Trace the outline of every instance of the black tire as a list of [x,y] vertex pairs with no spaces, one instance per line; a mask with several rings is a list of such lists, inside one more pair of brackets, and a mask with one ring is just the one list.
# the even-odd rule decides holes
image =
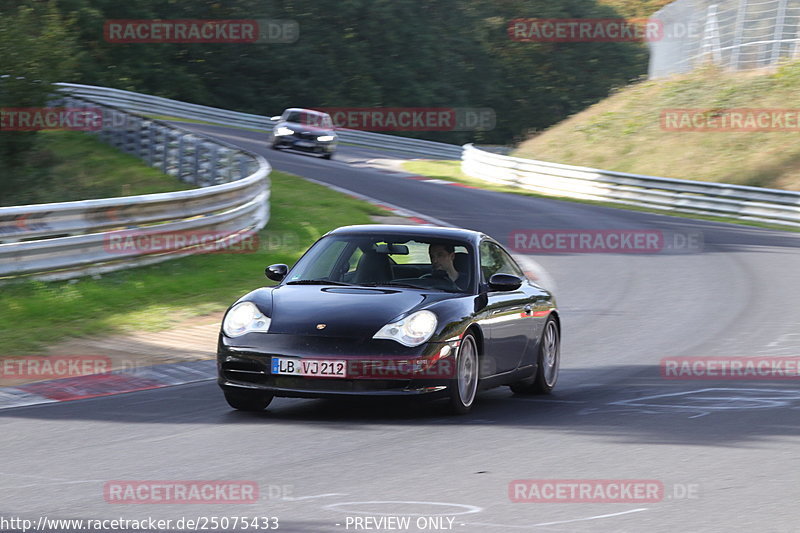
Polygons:
[[235,391],[225,390],[224,395],[227,402],[234,409],[245,411],[263,411],[271,402],[274,396],[272,394],[253,391]]
[[272,149],[275,150],[280,150],[280,145],[277,143],[272,143],[271,146]]
[[322,156],[323,159],[331,160],[333,155],[332,153],[327,153]]
[[511,389],[515,394],[549,394],[554,388],[557,381],[560,364],[560,332],[554,317],[549,317],[544,327],[540,340],[537,358],[537,369],[535,377],[509,385]]
[[453,413],[459,415],[467,414],[472,409],[477,395],[479,380],[480,361],[477,348],[477,344],[472,334],[466,334],[462,339],[457,352],[455,364],[456,376],[450,381],[449,390],[450,409]]

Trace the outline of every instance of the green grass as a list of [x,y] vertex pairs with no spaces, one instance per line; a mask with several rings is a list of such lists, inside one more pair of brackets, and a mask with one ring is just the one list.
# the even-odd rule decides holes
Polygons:
[[122,153],[87,134],[78,132],[47,131],[37,134],[35,148],[28,156],[29,163],[21,170],[24,180],[14,180],[20,185],[13,191],[3,194],[1,206],[20,205],[81,200],[175,191],[187,189],[191,186],[166,176],[157,170],[146,166],[138,158]]
[[452,181],[474,186],[483,189],[542,198],[546,198],[585,204],[678,217],[737,224],[785,231],[800,232],[800,228],[788,226],[735,219],[730,217],[712,216],[678,212],[606,202],[578,199],[567,197],[544,195],[525,189],[508,185],[497,184],[468,176],[461,171],[461,163],[456,161],[420,160],[405,162],[402,167],[408,172],[433,178]]
[[164,329],[189,318],[223,310],[238,297],[255,288],[272,284],[264,276],[264,267],[273,263],[292,264],[311,243],[328,230],[347,224],[370,223],[370,215],[384,213],[379,208],[293,176],[272,171],[271,217],[268,226],[259,233],[261,250],[255,253],[201,255],[104,275],[100,279],[86,278],[71,281],[46,283],[31,281],[3,286],[0,302],[0,344],[3,356],[35,354],[44,346],[72,336],[94,335],[133,331]]
[[640,174],[794,190],[800,190],[800,145],[797,141],[800,131],[730,132],[669,131],[661,127],[661,111],[669,109],[719,110],[743,108],[768,109],[797,109],[797,96],[800,91],[800,62],[787,63],[774,72],[729,73],[709,68],[700,69],[684,76],[638,83],[623,89],[601,102],[521,144],[513,156]]

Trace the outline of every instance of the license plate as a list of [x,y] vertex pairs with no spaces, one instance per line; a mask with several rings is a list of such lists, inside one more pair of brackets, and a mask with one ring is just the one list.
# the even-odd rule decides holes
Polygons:
[[272,359],[272,374],[283,375],[346,378],[347,361],[343,360],[333,360],[301,359],[274,357]]
[[296,146],[305,147],[313,147],[314,145],[314,143],[307,141],[296,141],[295,144]]

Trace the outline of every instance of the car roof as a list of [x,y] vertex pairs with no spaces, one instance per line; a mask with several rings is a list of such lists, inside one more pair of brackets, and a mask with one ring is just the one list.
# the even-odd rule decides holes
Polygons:
[[326,235],[357,235],[378,233],[388,235],[450,239],[465,241],[476,243],[482,239],[489,237],[482,233],[467,229],[437,226],[415,225],[398,225],[366,224],[360,225],[344,226],[331,231]]
[[322,112],[317,110],[302,108],[286,108],[282,114],[284,114],[291,111],[292,112],[296,111],[305,113],[318,115],[323,116],[328,116],[328,113]]

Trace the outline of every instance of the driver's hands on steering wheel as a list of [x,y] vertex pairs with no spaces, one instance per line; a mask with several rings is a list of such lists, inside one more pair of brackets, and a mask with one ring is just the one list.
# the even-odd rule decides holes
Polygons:
[[459,288],[455,281],[451,280],[448,274],[445,270],[441,269],[431,271],[433,272],[425,274],[420,279],[433,279],[443,283],[447,285],[438,287],[444,289],[459,289]]
[[446,271],[442,269],[436,269],[438,270],[434,270],[430,273],[432,278],[441,279],[449,279],[449,277]]

